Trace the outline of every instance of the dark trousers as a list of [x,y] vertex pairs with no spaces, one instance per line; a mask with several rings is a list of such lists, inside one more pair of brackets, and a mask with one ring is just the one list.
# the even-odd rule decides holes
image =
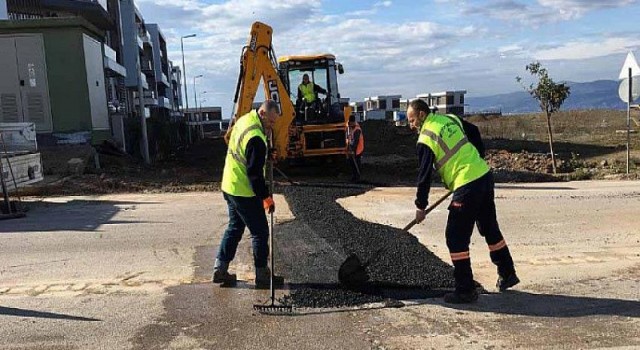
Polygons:
[[454,275],[456,283],[456,291],[465,292],[475,288],[469,253],[469,247],[474,225],[477,225],[479,233],[484,237],[489,248],[492,262],[496,265],[499,276],[507,276],[515,271],[513,261],[503,236],[498,225],[494,197],[494,181],[491,171],[482,177],[456,190],[453,195],[452,201],[449,207],[449,213],[446,231],[446,241],[454,266]]
[[358,181],[360,178],[361,173],[362,169],[361,161],[362,155],[355,155],[353,156],[349,156],[348,162],[352,170],[352,181]]
[[268,240],[269,234],[268,224],[262,201],[256,197],[240,197],[231,195],[224,193],[223,195],[228,204],[229,218],[228,226],[223,236],[217,255],[217,259],[227,264],[234,259],[238,245],[246,227],[248,227],[251,235],[254,261],[255,267],[259,268],[267,266],[269,250]]

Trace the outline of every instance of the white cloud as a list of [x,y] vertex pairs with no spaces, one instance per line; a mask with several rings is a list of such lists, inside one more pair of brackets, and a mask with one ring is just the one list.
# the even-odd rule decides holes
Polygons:
[[602,0],[598,1],[590,0],[538,0],[536,4],[532,4],[526,3],[521,0],[494,0],[480,5],[468,5],[462,4],[462,12],[467,15],[476,15],[485,16],[507,22],[519,24],[523,23],[537,28],[544,24],[581,18],[588,12],[609,8],[615,8],[627,6],[639,2],[636,0]]
[[623,53],[640,46],[640,38],[629,38],[618,37],[614,38],[608,38],[604,40],[592,41],[575,41],[569,42],[557,47],[539,50],[533,53],[535,58],[541,60],[579,60],[605,56],[618,53]]
[[538,3],[542,6],[552,9],[564,19],[572,19],[581,17],[587,12],[601,9],[623,7],[638,2],[635,0],[601,0],[597,1],[589,0],[538,0]]

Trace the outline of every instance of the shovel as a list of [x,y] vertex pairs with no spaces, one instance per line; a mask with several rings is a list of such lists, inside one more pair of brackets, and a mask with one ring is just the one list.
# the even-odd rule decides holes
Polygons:
[[[350,254],[341,265],[338,272],[338,278],[340,283],[350,288],[356,288],[364,286],[368,282],[370,277],[366,270],[367,266],[381,254],[383,247],[373,254],[371,258],[364,263],[358,258],[356,254]],[[426,209],[426,215],[434,209],[449,197],[454,192],[450,191]],[[416,224],[416,220],[414,219],[402,230],[406,232]]]

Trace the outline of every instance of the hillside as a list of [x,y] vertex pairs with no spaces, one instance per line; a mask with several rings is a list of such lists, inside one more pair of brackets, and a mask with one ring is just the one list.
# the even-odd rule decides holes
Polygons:
[[[601,109],[620,110],[626,108],[626,104],[621,101],[618,95],[618,90],[619,82],[612,80],[599,80],[597,81],[583,83],[567,82],[571,88],[571,94],[562,106],[562,110],[594,109]],[[496,109],[501,109],[504,114],[538,112],[539,107],[536,101],[525,91],[516,91],[518,92],[480,97],[467,97],[465,102],[469,105],[466,108],[468,112]]]

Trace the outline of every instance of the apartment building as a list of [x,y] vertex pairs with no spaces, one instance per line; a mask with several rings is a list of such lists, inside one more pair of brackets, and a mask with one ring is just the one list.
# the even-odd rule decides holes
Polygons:
[[365,98],[364,102],[363,121],[370,120],[386,120],[390,121],[393,120],[393,111],[400,111],[400,105],[401,95],[381,95],[379,96],[374,96]]
[[357,102],[350,102],[349,105],[352,109],[352,113],[355,117],[357,122],[365,120],[364,119],[364,109],[365,103],[363,102],[359,102],[355,101]]
[[464,116],[464,95],[466,94],[466,90],[457,90],[453,91],[448,91],[432,93],[418,94],[417,98],[421,99],[428,103],[430,107],[435,107],[439,113],[450,113],[461,116]]

